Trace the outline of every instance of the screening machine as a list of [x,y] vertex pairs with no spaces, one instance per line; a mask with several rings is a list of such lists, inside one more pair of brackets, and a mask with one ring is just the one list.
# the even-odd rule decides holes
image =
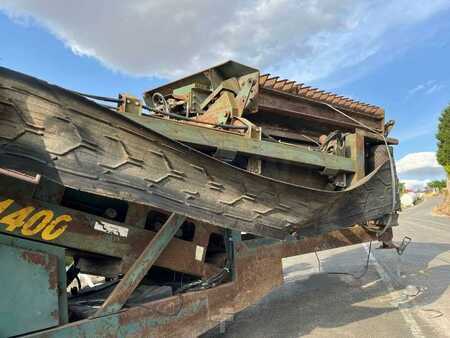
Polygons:
[[[393,248],[392,227],[396,225],[399,203],[396,174],[390,147],[398,142],[387,135],[394,123],[384,121],[384,109],[268,75],[261,75],[257,69],[230,61],[146,92],[142,100],[124,92],[115,99],[73,92],[7,69],[0,68],[0,253],[2,296],[0,302],[0,336],[61,337],[177,337],[196,336],[226,320],[235,313],[254,303],[283,282],[281,259],[285,257],[379,239],[387,247]],[[98,276],[96,285],[84,285],[80,278],[86,274]]]

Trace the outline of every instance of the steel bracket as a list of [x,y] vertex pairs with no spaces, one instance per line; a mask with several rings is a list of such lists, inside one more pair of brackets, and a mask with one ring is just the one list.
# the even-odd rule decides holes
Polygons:
[[123,306],[145,276],[184,222],[187,217],[173,213],[161,228],[153,239],[149,243],[113,291],[108,297],[100,308],[96,312],[93,317],[98,317],[118,312]]

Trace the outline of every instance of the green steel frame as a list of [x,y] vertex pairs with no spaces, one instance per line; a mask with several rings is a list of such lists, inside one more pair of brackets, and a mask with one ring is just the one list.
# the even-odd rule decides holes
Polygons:
[[127,113],[127,117],[153,130],[170,138],[183,142],[196,145],[215,147],[222,150],[238,152],[249,155],[281,161],[289,162],[300,165],[307,165],[324,168],[331,170],[353,173],[355,169],[354,163],[351,158],[344,157],[313,150],[308,147],[279,142],[272,142],[247,138],[234,133],[171,120],[162,118],[146,116],[139,116]]
[[113,292],[109,296],[101,307],[97,311],[94,316],[97,317],[114,313],[120,310],[156,261],[186,219],[186,217],[176,214],[172,214],[141,254],[135,261],[123,278],[115,288]]

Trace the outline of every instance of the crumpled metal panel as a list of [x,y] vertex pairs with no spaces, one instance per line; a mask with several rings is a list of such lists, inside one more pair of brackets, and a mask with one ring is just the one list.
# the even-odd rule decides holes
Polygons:
[[0,161],[3,167],[41,175],[60,184],[85,191],[153,206],[216,225],[268,237],[283,239],[295,232],[301,235],[305,227],[309,227],[308,233],[322,233],[338,227],[344,227],[388,214],[391,210],[392,192],[389,163],[384,164],[352,188],[341,192],[322,191],[287,183],[250,173],[217,160],[182,144],[171,140],[138,124],[121,115],[63,89],[15,72],[0,67]]

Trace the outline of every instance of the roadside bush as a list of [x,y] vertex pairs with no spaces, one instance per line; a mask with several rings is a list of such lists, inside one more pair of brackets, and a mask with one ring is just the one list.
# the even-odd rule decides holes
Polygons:
[[445,169],[448,175],[450,172],[450,104],[442,113],[439,119],[438,131],[436,137],[438,141],[437,160]]

